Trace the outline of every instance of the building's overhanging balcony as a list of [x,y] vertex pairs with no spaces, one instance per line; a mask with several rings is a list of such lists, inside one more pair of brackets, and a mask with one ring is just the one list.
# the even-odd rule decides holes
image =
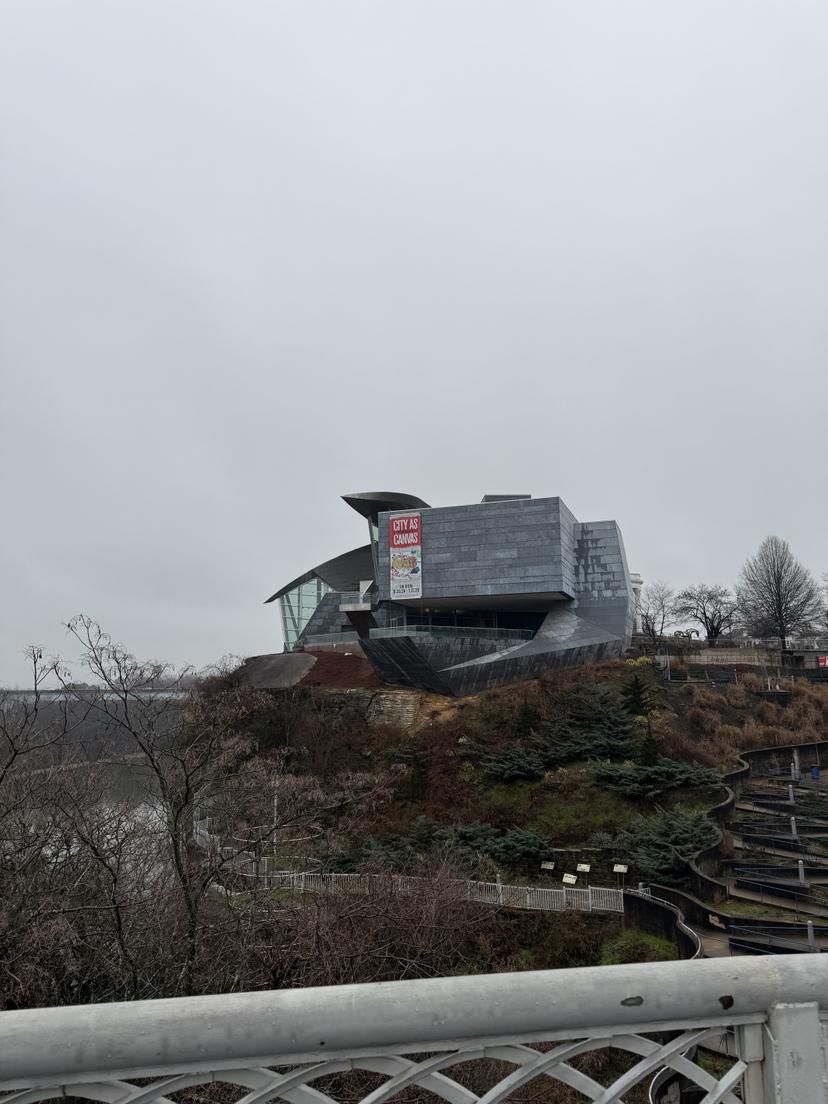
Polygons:
[[357,594],[343,594],[340,601],[339,610],[344,613],[359,612],[369,612],[376,608],[376,602],[372,601],[370,596],[361,596]]
[[360,586],[360,590],[351,592],[341,592],[339,598],[339,611],[345,613],[353,613],[370,612],[377,607],[377,597],[376,592],[372,590],[374,584],[370,581]]

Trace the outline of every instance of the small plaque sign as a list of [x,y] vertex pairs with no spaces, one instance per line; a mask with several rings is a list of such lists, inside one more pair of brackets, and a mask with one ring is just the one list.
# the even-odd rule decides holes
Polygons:
[[579,872],[585,873],[589,873],[591,869],[591,864],[587,863],[578,863],[575,869]]
[[555,862],[551,861],[545,861],[540,864],[541,865],[541,869],[546,870],[555,870]]
[[572,874],[564,874],[562,878],[562,882],[566,885],[575,885],[577,882],[577,876]]
[[624,874],[628,873],[628,865],[626,864],[617,863],[613,865],[613,872],[619,874]]

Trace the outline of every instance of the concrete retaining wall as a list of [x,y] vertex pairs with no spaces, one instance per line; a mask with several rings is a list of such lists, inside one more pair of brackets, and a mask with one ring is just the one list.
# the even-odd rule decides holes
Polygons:
[[701,956],[701,944],[697,935],[685,923],[680,909],[636,893],[626,891],[624,895],[625,915],[634,926],[650,934],[658,936],[674,943],[682,960]]

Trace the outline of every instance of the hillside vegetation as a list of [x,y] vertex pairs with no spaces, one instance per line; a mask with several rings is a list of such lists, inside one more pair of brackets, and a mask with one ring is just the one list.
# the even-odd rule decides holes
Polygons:
[[319,724],[324,702],[294,699],[291,763],[294,769],[320,769],[320,756],[341,766],[344,760],[360,770],[390,771],[394,780],[385,800],[360,825],[359,835],[329,833],[317,855],[328,869],[354,870],[372,867],[410,872],[442,853],[477,877],[540,880],[540,864],[555,848],[602,848],[607,856],[613,849],[643,877],[680,885],[688,855],[713,841],[716,832],[704,811],[721,798],[720,772],[733,766],[740,749],[819,738],[828,721],[828,688],[796,682],[786,709],[767,700],[758,679],[749,675],[739,685],[659,684],[648,660],[604,663],[458,701],[426,700],[417,726],[410,731],[368,730],[341,711]]
[[[801,682],[783,707],[767,699],[757,679],[723,689],[691,684],[662,687],[648,660],[600,664],[458,701],[422,695],[415,725],[375,728],[366,722],[364,694],[395,695],[393,690],[328,691],[324,687],[262,692],[227,671],[169,696],[147,699],[141,692],[165,669],[135,659],[86,618],[75,622],[75,637],[97,682],[75,692],[67,681],[67,707],[41,709],[37,699],[0,694],[0,839],[0,1003],[6,1008],[576,964],[670,954],[638,932],[619,933],[617,917],[519,913],[457,899],[457,878],[549,884],[588,861],[592,885],[614,885],[613,862],[627,863],[630,878],[682,885],[689,856],[718,837],[706,810],[722,798],[720,774],[743,748],[817,738],[826,728],[828,692]],[[363,871],[380,875],[365,893],[330,894],[275,889],[251,868],[266,861],[268,869]],[[35,652],[35,685],[51,672]],[[113,786],[112,767],[130,780],[121,790]],[[418,874],[418,889],[389,875]]]
[[[629,670],[547,684],[470,703],[434,703],[416,730],[370,729],[357,707],[357,694],[328,694],[321,688],[273,695],[253,689],[226,671],[170,694],[148,697],[144,691],[167,673],[161,664],[137,661],[86,617],[71,626],[94,682],[80,686],[37,649],[32,652],[35,688],[48,677],[64,679],[65,697],[42,708],[39,695],[0,694],[0,1007],[13,1008],[578,964],[665,953],[644,937],[618,944],[618,917],[523,913],[458,897],[456,879],[495,872],[529,880],[552,842],[569,783],[547,791],[549,778],[582,777],[598,796],[589,749],[600,745],[607,766],[634,764],[665,769],[646,721],[655,685],[629,682]],[[416,885],[381,876],[356,893],[273,889],[250,869],[252,858],[296,867],[417,871]],[[619,816],[637,801],[617,793]],[[113,786],[113,770],[129,784]]]

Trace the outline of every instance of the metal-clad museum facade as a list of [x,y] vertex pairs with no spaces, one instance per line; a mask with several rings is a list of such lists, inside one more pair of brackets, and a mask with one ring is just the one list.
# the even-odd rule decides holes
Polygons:
[[628,647],[634,619],[634,597],[620,531],[615,521],[579,522],[559,497],[487,496],[477,504],[433,508],[417,497],[384,491],[343,496],[368,522],[370,543],[317,566],[267,599],[279,601],[286,648],[318,647],[341,642],[359,646],[384,681],[458,695],[537,675],[546,669],[620,655]]

